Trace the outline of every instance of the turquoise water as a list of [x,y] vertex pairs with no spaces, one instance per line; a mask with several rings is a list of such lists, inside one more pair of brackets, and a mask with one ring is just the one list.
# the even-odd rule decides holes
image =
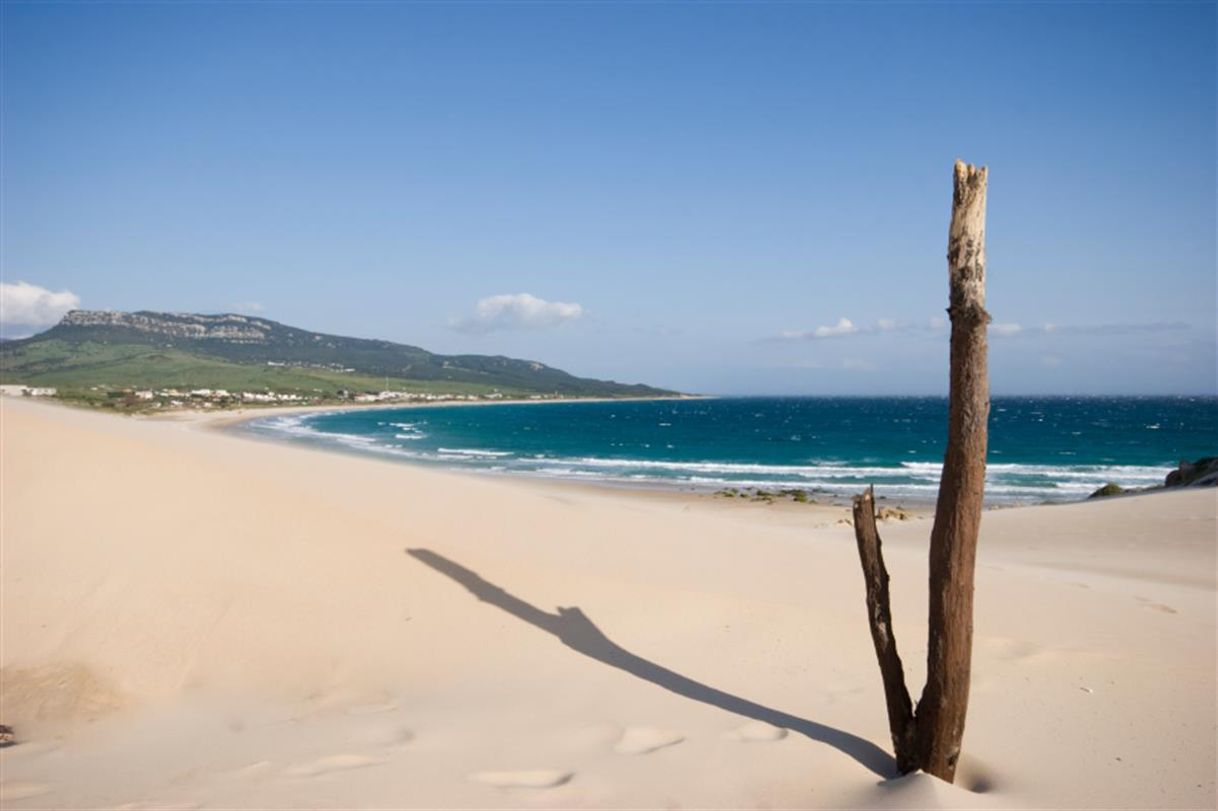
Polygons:
[[[851,494],[874,482],[878,494],[910,500],[934,500],[945,442],[947,403],[944,398],[727,398],[697,400],[586,402],[361,410],[263,418],[247,425],[258,434],[330,446],[414,462],[499,474],[516,474],[609,483],[713,490],[726,487],[797,488],[836,495]],[[991,503],[1078,500],[1108,481],[1135,488],[1160,483],[1179,460],[1218,454],[1218,398],[1020,398],[995,398],[991,409],[987,496]]]

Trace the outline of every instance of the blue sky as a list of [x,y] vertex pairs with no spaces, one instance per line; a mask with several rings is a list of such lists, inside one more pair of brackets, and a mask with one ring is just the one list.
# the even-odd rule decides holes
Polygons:
[[6,288],[4,333],[29,334],[68,300],[83,307],[208,312],[242,310],[310,329],[413,343],[436,351],[506,354],[537,359],[576,373],[716,393],[941,393],[946,391],[945,254],[952,163],[957,157],[990,166],[988,240],[992,386],[996,393],[1191,393],[1216,391],[1215,7],[1213,3],[1094,4],[280,3],[5,4],[2,8],[0,263]]

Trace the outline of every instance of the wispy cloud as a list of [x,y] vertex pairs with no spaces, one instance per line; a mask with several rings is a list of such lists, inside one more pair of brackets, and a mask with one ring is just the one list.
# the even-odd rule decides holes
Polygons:
[[1036,331],[1047,333],[1053,333],[1110,336],[1131,334],[1173,332],[1189,330],[1190,325],[1183,322],[1145,322],[1143,323],[1114,323],[1083,325],[1064,325],[1046,324]]
[[[994,322],[989,325],[990,336],[997,338],[1009,338],[1017,336],[1054,335],[1084,335],[1109,336],[1186,331],[1190,325],[1180,322],[1112,323],[1084,325],[1060,325],[1049,323],[1039,326],[1029,326],[1016,322]],[[843,316],[836,324],[820,326],[809,330],[786,330],[767,340],[776,341],[802,341],[893,333],[938,332],[945,331],[949,323],[941,317],[933,317],[923,323],[882,318],[870,325],[860,325]]]
[[80,306],[80,297],[67,290],[56,292],[22,281],[14,283],[0,282],[0,327],[9,327],[15,325],[30,327],[50,326],[58,322],[67,312]]
[[472,316],[453,320],[450,325],[457,330],[473,333],[484,333],[502,330],[551,328],[581,318],[584,311],[579,303],[548,301],[526,293],[493,295],[478,301]]
[[933,318],[925,322],[908,322],[884,318],[878,319],[873,325],[860,325],[842,316],[835,324],[818,326],[807,330],[787,330],[768,340],[789,341],[804,341],[867,335],[882,333],[939,331],[945,327],[945,321],[940,318]]
[[834,361],[815,359],[804,359],[786,362],[767,363],[765,368],[793,370],[822,370],[831,372],[836,370],[869,372],[877,371],[881,368],[877,363],[863,358],[849,357]]
[[1121,323],[1062,325],[1049,323],[1038,326],[1024,326],[1018,323],[994,323],[990,325],[990,333],[997,337],[1062,335],[1093,336],[1115,336],[1186,331],[1190,326],[1183,322],[1131,322]]
[[234,311],[241,314],[250,315],[256,315],[264,312],[265,308],[262,303],[255,301],[238,301],[231,305]]

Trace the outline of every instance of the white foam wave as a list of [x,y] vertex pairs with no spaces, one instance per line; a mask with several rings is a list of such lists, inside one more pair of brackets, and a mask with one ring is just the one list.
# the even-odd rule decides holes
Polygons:
[[[857,492],[860,486],[873,483],[890,497],[933,499],[943,469],[940,462],[907,461],[887,466],[875,463],[853,464],[839,460],[814,460],[792,465],[702,460],[685,461],[588,456],[568,458],[536,454],[517,458],[513,452],[476,448],[438,448],[434,450],[407,450],[400,444],[387,443],[374,436],[317,431],[310,423],[310,415],[283,415],[255,422],[257,429],[311,441],[322,441],[354,450],[389,455],[412,461],[454,465],[483,470],[505,471],[554,478],[573,478],[635,484],[642,482],[709,489],[731,487],[772,489],[793,487],[839,495]],[[998,462],[987,466],[986,497],[995,501],[1072,500],[1086,495],[1109,481],[1125,487],[1142,487],[1161,483],[1171,466],[1096,464],[1069,465]],[[427,438],[417,427],[419,422],[388,423],[401,431],[393,439],[410,442]]]
[[481,449],[469,449],[461,448],[453,449],[440,447],[436,449],[439,454],[445,455],[467,457],[483,457],[496,458],[512,456],[514,452],[506,451],[497,451]]

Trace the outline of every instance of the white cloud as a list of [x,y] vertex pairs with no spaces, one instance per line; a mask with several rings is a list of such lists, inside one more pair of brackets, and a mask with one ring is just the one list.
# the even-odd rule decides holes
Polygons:
[[1013,336],[1023,331],[1022,325],[1015,323],[993,323],[988,326],[991,333],[1000,336]]
[[818,326],[813,332],[816,337],[820,338],[846,335],[858,332],[858,328],[848,319],[843,317],[839,319],[835,325],[829,326]]
[[232,304],[232,308],[238,313],[248,315],[255,315],[263,312],[266,309],[262,303],[255,301],[240,301]]
[[555,327],[582,317],[584,310],[578,303],[547,301],[527,293],[493,295],[477,301],[473,316],[453,321],[452,326],[457,329],[469,332],[487,332],[512,329],[535,329]]
[[845,336],[863,331],[849,319],[842,317],[833,325],[821,325],[812,330],[788,330],[780,333],[779,338],[787,340],[818,339]]
[[889,318],[880,318],[872,325],[859,325],[847,318],[842,317],[834,325],[822,325],[810,330],[787,330],[780,332],[776,338],[767,339],[788,341],[801,340],[811,340],[840,337],[852,335],[856,336],[888,333],[933,332],[944,328],[945,322],[940,318],[931,318],[926,326]]
[[57,323],[67,312],[80,306],[80,298],[69,291],[53,292],[39,286],[20,281],[15,283],[0,282],[0,325],[47,326]]

